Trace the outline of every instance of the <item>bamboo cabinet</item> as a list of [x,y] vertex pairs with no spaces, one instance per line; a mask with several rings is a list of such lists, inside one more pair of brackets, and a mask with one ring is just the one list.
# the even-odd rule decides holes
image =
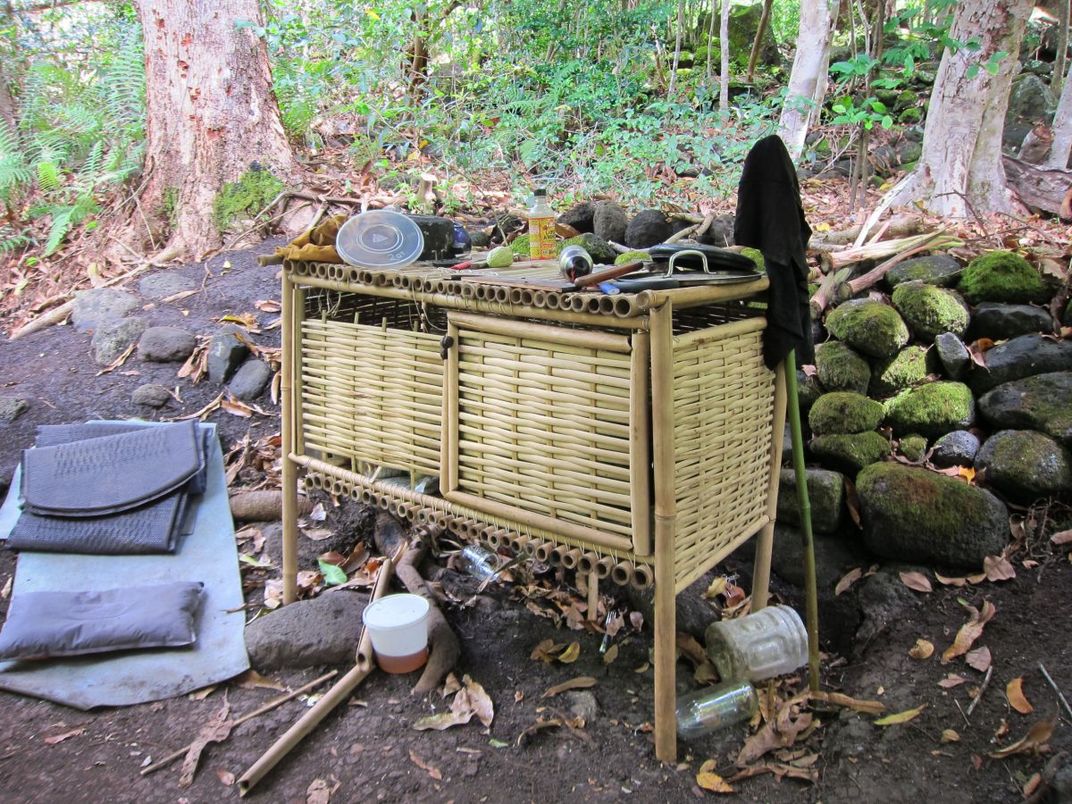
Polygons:
[[675,596],[752,536],[758,536],[752,608],[766,605],[785,408],[784,377],[765,368],[761,353],[763,310],[750,302],[767,289],[765,276],[743,283],[615,295],[561,292],[540,285],[551,269],[538,265],[499,281],[465,281],[447,270],[421,266],[377,272],[337,265],[290,262],[283,268],[282,408],[285,602],[295,599],[298,481],[392,511],[415,523],[437,523],[463,536],[549,560],[585,575],[592,603],[600,579],[655,588],[655,739],[658,758],[676,762],[675,697]]

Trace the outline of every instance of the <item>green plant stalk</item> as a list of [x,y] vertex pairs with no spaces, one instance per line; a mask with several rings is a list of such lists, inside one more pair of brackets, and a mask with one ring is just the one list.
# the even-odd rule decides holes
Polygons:
[[808,635],[808,650],[809,686],[812,691],[818,691],[820,684],[820,660],[818,636],[818,609],[816,571],[810,502],[808,493],[800,412],[795,350],[791,350],[785,360],[785,369],[788,413],[790,424],[792,451],[803,537],[806,609],[806,624]]

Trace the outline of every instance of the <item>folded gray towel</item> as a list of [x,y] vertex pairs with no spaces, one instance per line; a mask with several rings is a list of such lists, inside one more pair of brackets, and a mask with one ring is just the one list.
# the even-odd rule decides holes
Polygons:
[[23,452],[22,496],[25,510],[38,515],[74,517],[95,517],[136,508],[171,493],[189,482],[204,466],[202,436],[195,421],[187,421],[52,446],[35,448]]
[[17,593],[12,597],[5,624],[0,634],[0,659],[28,660],[143,648],[178,647],[194,644],[196,637],[195,620],[201,601],[204,584],[197,582],[171,582],[112,590],[88,592],[49,591]]

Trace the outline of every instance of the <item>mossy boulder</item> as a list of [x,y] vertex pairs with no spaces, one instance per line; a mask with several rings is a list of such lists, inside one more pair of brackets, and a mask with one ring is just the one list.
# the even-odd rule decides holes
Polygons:
[[[531,240],[529,234],[522,234],[515,238],[509,245],[509,247],[516,261],[527,260],[530,258],[530,248]],[[581,238],[574,238],[578,240]]]
[[958,430],[947,434],[938,439],[934,444],[931,451],[930,460],[935,467],[944,468],[955,466],[971,466],[980,448],[979,438],[972,432],[964,430]]
[[987,485],[997,489],[1014,501],[1027,504],[1039,498],[1058,494],[1072,490],[1072,461],[1067,450],[1047,435],[1029,430],[1003,430],[992,435],[983,445],[976,457],[975,467],[982,472]]
[[859,352],[873,357],[884,358],[894,356],[909,341],[909,332],[903,319],[894,308],[881,302],[869,299],[848,301],[834,310],[826,318],[827,329],[838,339],[847,343]]
[[[816,572],[816,582],[820,595],[820,599],[824,601],[832,597],[838,581],[853,567],[867,566],[868,560],[865,552],[856,540],[847,539],[837,535],[815,531],[812,545]],[[780,517],[774,528],[774,543],[771,566],[772,571],[787,583],[803,588],[806,582],[805,568],[804,539],[799,528],[781,523]]]
[[611,247],[607,241],[593,233],[585,233],[577,237],[566,239],[558,244],[557,248],[559,252],[568,245],[579,245],[587,251],[596,265],[611,265],[617,257],[617,252]]
[[[806,477],[813,529],[818,533],[833,533],[840,527],[845,497],[844,476],[840,473],[818,468],[807,468]],[[777,520],[782,523],[797,526],[801,524],[800,511],[797,495],[797,483],[794,469],[786,467],[781,469],[777,508]]]
[[973,312],[970,329],[971,338],[976,339],[985,337],[995,341],[1011,339],[1022,335],[1038,333],[1052,333],[1054,329],[1054,320],[1049,311],[1042,307],[1032,305],[1006,304],[986,302],[976,306]]
[[890,445],[886,438],[874,431],[855,434],[839,434],[818,436],[810,442],[810,449],[813,455],[826,466],[854,477],[862,468],[885,458],[891,451]]
[[1035,375],[1055,372],[1072,371],[1072,340],[1058,340],[1038,334],[1020,336],[999,344],[985,353],[986,368],[982,371],[976,370],[967,379],[976,394],[986,392],[1004,383]]
[[973,304],[986,301],[1010,303],[1040,303],[1048,300],[1051,294],[1039,273],[1027,260],[1014,252],[999,250],[980,255],[969,264],[962,275],[958,287],[962,294]]
[[902,455],[910,461],[917,462],[921,460],[927,449],[928,441],[924,436],[913,434],[902,437],[899,441],[899,450]]
[[948,287],[955,284],[964,268],[957,260],[946,254],[934,254],[908,260],[890,269],[885,278],[887,285],[892,288],[905,282],[914,281],[920,281],[937,286]]
[[883,405],[863,395],[853,392],[831,392],[823,395],[816,400],[809,413],[809,424],[813,433],[819,435],[860,433],[876,429],[883,417]]
[[224,183],[213,202],[213,221],[220,232],[225,232],[237,220],[260,213],[282,190],[285,184],[270,172],[262,168],[247,170],[236,182]]
[[961,382],[939,381],[903,391],[885,402],[886,421],[897,435],[918,433],[929,438],[937,438],[951,431],[971,427],[975,418],[975,403],[971,390]]
[[993,426],[1006,429],[1029,429],[1045,433],[1055,439],[1068,449],[1072,449],[1072,371],[1042,374],[1003,384],[983,395],[979,401],[981,415]]
[[933,341],[937,335],[946,332],[951,332],[962,338],[968,327],[970,317],[967,307],[960,296],[954,291],[916,281],[900,284],[893,290],[892,299],[894,307],[899,311],[918,339],[929,343]]
[[912,345],[903,349],[894,356],[877,364],[871,374],[870,395],[880,397],[886,397],[923,382],[927,375],[927,347]]
[[853,391],[862,394],[866,393],[871,380],[872,372],[870,364],[847,344],[835,340],[820,345],[815,348],[817,375],[820,383],[827,391]]
[[874,553],[885,558],[908,562],[979,568],[986,556],[1000,554],[1009,539],[1008,512],[1004,504],[990,492],[957,479],[919,468],[889,462],[867,466],[855,479],[861,506],[864,544]]

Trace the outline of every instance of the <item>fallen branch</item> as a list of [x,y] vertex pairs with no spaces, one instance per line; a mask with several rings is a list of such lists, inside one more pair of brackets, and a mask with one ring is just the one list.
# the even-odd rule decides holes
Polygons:
[[1072,196],[1072,171],[1038,166],[1010,156],[1003,156],[1003,163],[1008,183],[1025,205],[1066,219],[1072,216],[1068,207]]
[[988,686],[992,677],[993,667],[987,667],[987,671],[983,681],[971,702],[967,710],[965,717],[969,719],[980,701]]
[[1072,717],[1072,708],[1065,696],[1048,672],[1042,663],[1040,661],[1039,666],[1040,670],[1052,688],[1053,688],[1065,710],[1071,719]]
[[[333,710],[341,703],[346,700],[375,667],[369,631],[364,629],[359,640],[355,666],[341,679],[258,759],[238,780],[240,795],[245,796],[253,787]],[[387,588],[395,563],[391,558],[385,558],[380,568],[370,599],[370,604],[382,596]]]
[[[316,679],[284,695],[278,697],[258,708],[244,715],[233,720],[230,725],[232,729],[285,703],[300,695],[313,689],[337,675],[338,670],[333,670]],[[161,769],[187,754],[193,743],[179,749],[160,760],[142,769],[139,774],[144,776]]]
[[934,242],[937,235],[944,234],[943,229],[934,232],[856,246],[831,253],[830,258],[830,266],[835,270],[860,261],[871,259],[882,259],[915,247],[924,243],[930,243],[932,248],[939,248],[960,243],[951,236],[947,235],[948,243]]
[[674,243],[688,238],[694,235],[698,230],[701,224],[694,224],[684,228],[673,234],[664,241],[666,243]]
[[428,588],[417,567],[427,551],[428,542],[422,540],[417,548],[408,550],[398,564],[395,572],[409,593],[424,597],[430,604],[429,617],[429,658],[420,678],[410,693],[417,696],[426,695],[438,688],[448,673],[452,670],[460,655],[460,646],[457,638],[441,611],[436,598]]
[[[835,250],[839,247],[851,244],[864,228],[862,224],[842,230],[826,232],[821,238],[814,238],[808,247],[822,251]],[[893,216],[884,223],[883,232],[895,237],[903,237],[918,234],[922,225],[922,216],[908,213]],[[870,240],[877,240],[877,235]]]
[[848,282],[850,297],[874,285],[879,281],[896,265],[924,251],[928,251],[938,248],[953,247],[962,245],[961,241],[951,237],[944,236],[942,232],[937,232],[932,235],[930,240],[900,253],[887,260],[868,272]]

